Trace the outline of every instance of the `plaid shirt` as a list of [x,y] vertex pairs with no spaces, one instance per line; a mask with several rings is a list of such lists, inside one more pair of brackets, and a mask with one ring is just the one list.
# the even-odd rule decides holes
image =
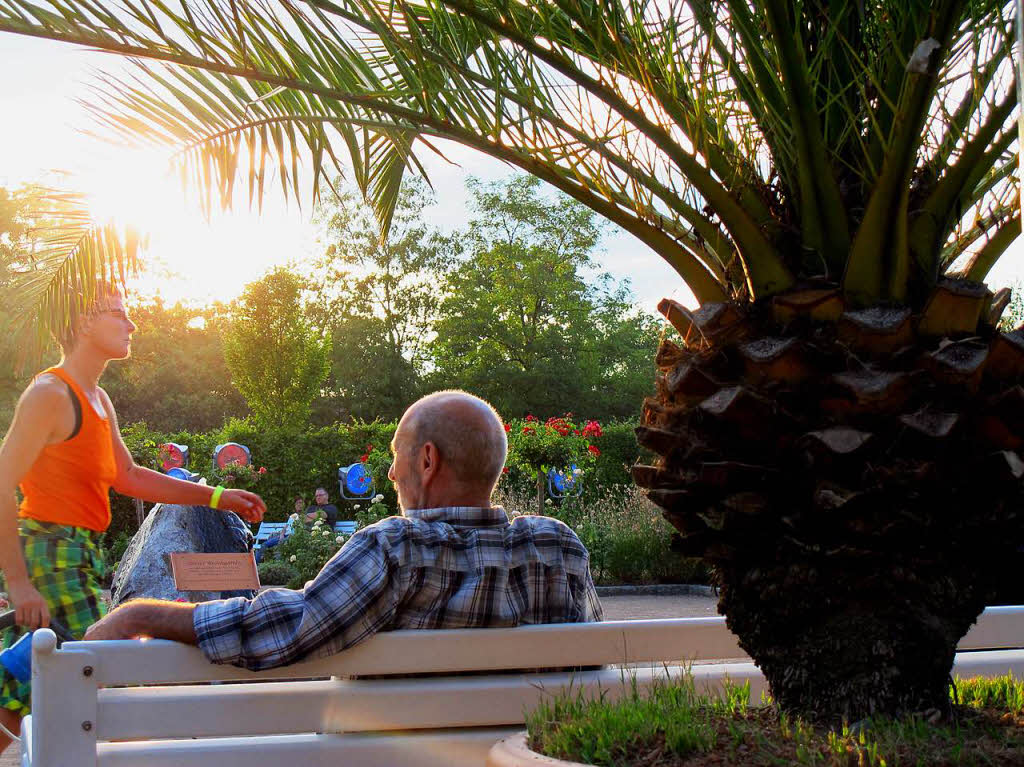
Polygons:
[[538,516],[519,517],[510,523],[503,508],[450,507],[407,511],[406,516],[388,518],[357,532],[303,590],[271,589],[253,599],[235,598],[198,604],[193,617],[199,647],[211,661],[260,670],[334,654],[385,630],[515,626],[525,624],[601,621],[602,609],[590,575],[588,552],[573,531],[559,520]]

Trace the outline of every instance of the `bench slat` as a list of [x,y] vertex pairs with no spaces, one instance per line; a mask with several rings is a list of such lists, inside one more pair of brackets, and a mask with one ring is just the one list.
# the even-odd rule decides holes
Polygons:
[[[544,666],[563,666],[734,659],[746,657],[721,617],[528,626],[494,629],[384,632],[338,655],[258,673],[229,666],[212,666],[197,648],[161,640],[90,643],[86,649],[98,655],[98,683],[108,685],[225,680],[294,678],[529,668],[536,667],[542,654]],[[1024,647],[1024,607],[988,607],[962,642],[960,649]],[[85,643],[67,643],[64,647],[71,651]]]
[[302,735],[146,742],[101,744],[98,748],[98,767],[253,767],[257,765],[286,765],[306,767],[391,767],[414,764],[418,767],[480,766],[484,764],[487,753],[494,743],[522,729],[522,727],[477,730],[468,728],[456,731],[408,734],[397,737],[383,735]]
[[[363,643],[336,655],[255,674],[232,666],[212,666],[197,648],[163,640],[130,640],[89,643],[87,648],[98,656],[97,676],[100,684],[113,685],[221,680],[243,680],[440,672],[533,668],[541,664],[550,667],[741,658],[746,657],[720,617],[527,626],[493,629],[382,632]],[[87,643],[68,643],[63,646],[70,650]]]
[[[101,691],[98,720],[100,739],[197,737],[316,732],[350,732],[522,725],[524,711],[533,708],[547,694],[567,687],[615,700],[635,683],[642,690],[668,675],[678,679],[684,667],[638,668],[627,674],[616,668],[588,672],[381,680],[337,680],[120,689]],[[738,682],[753,680],[752,701],[759,702],[764,683],[754,664],[694,666],[694,677],[716,692],[725,676]]]

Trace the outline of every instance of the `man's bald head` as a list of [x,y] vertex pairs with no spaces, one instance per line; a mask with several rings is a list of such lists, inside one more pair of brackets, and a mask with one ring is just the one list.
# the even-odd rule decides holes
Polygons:
[[501,418],[489,403],[464,391],[448,390],[427,395],[408,408],[399,425],[399,434],[410,450],[417,451],[428,442],[434,444],[457,482],[465,486],[491,490],[499,479],[507,454],[507,438]]

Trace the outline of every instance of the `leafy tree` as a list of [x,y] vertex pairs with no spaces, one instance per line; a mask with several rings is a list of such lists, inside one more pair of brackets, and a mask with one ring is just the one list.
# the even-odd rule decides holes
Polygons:
[[318,296],[311,310],[320,325],[332,330],[331,373],[327,386],[329,406],[349,416],[365,419],[398,417],[419,392],[426,358],[426,346],[438,301],[436,270],[442,258],[440,238],[422,222],[422,210],[430,201],[424,182],[412,178],[399,194],[388,237],[384,238],[370,208],[347,188],[338,195],[322,193],[319,213],[328,245],[317,265]]
[[555,416],[569,407],[593,417],[634,414],[640,397],[650,389],[650,359],[658,342],[650,322],[632,315],[627,288],[614,285],[606,274],[588,282],[583,274],[594,267],[591,256],[600,238],[600,224],[591,210],[566,196],[550,199],[541,193],[539,179],[521,175],[509,181],[490,184],[471,183],[476,214],[467,230],[455,236],[465,251],[449,273],[431,347],[435,358],[434,387],[459,386],[484,396],[509,418],[533,412]]
[[133,338],[131,359],[109,366],[101,381],[116,404],[121,423],[144,421],[153,429],[168,432],[183,430],[207,431],[220,427],[228,418],[244,416],[248,411],[245,400],[234,386],[224,358],[222,332],[228,318],[222,305],[194,310],[178,304],[169,307],[158,299],[148,303],[133,303],[131,314],[138,328]]
[[[991,597],[1024,532],[1019,381],[1024,377],[1024,340],[997,332],[988,291],[980,283],[1021,230],[1017,167],[1017,72],[1010,57],[1017,3],[1006,0],[667,0],[537,0],[336,0],[298,5],[237,2],[224,14],[214,0],[185,0],[180,10],[154,0],[141,0],[116,13],[84,0],[0,0],[0,30],[69,41],[138,58],[143,83],[110,81],[101,109],[123,134],[179,144],[183,166],[204,187],[229,195],[237,169],[248,167],[249,188],[262,195],[263,155],[278,159],[286,193],[298,187],[297,158],[307,150],[316,176],[339,147],[348,148],[357,181],[387,227],[406,166],[418,170],[415,151],[441,137],[461,142],[534,174],[643,240],[677,269],[703,306],[696,314],[668,301],[663,306],[684,340],[659,349],[658,397],[645,401],[640,441],[661,457],[633,474],[680,532],[679,548],[714,565],[728,624],[768,678],[774,700],[785,709],[838,719],[948,707],[947,677],[957,642]],[[254,163],[237,163],[242,144]]]
[[277,268],[258,281],[248,284],[233,308],[233,319],[224,332],[224,356],[234,384],[245,398],[257,422],[271,426],[289,426],[297,429],[305,427],[309,419],[311,403],[320,391],[329,369],[328,358],[329,338],[312,326],[305,313],[302,301],[303,279],[286,269]]

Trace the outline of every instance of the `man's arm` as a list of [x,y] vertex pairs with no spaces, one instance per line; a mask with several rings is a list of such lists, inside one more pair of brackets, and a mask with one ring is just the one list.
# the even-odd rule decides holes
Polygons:
[[120,606],[89,628],[84,636],[84,640],[130,639],[144,637],[166,639],[194,645],[198,642],[194,628],[194,618],[195,604],[163,601],[147,599],[138,599]]
[[[116,491],[125,495],[150,501],[191,505],[209,505],[213,491],[211,487],[173,478],[164,474],[136,465],[121,437],[114,408],[107,394],[101,389],[101,396],[112,426],[113,444],[117,473],[113,486]],[[258,495],[244,490],[230,489],[222,492],[217,509],[233,511],[248,522],[260,522],[266,511],[265,503]]]
[[260,670],[291,664],[309,657],[333,654],[366,639],[391,624],[405,584],[395,576],[379,535],[356,535],[303,590],[269,589],[253,599],[237,598],[202,603],[195,605],[146,601],[127,603],[90,628],[86,639],[125,639],[145,635],[197,644],[211,661]]
[[62,406],[67,405],[67,393],[59,386],[45,378],[30,385],[19,399],[11,426],[0,449],[0,567],[6,580],[9,598],[15,607],[17,624],[30,629],[49,625],[49,610],[45,601],[29,580],[26,565],[20,544],[17,520],[16,488],[51,439],[58,424]]

